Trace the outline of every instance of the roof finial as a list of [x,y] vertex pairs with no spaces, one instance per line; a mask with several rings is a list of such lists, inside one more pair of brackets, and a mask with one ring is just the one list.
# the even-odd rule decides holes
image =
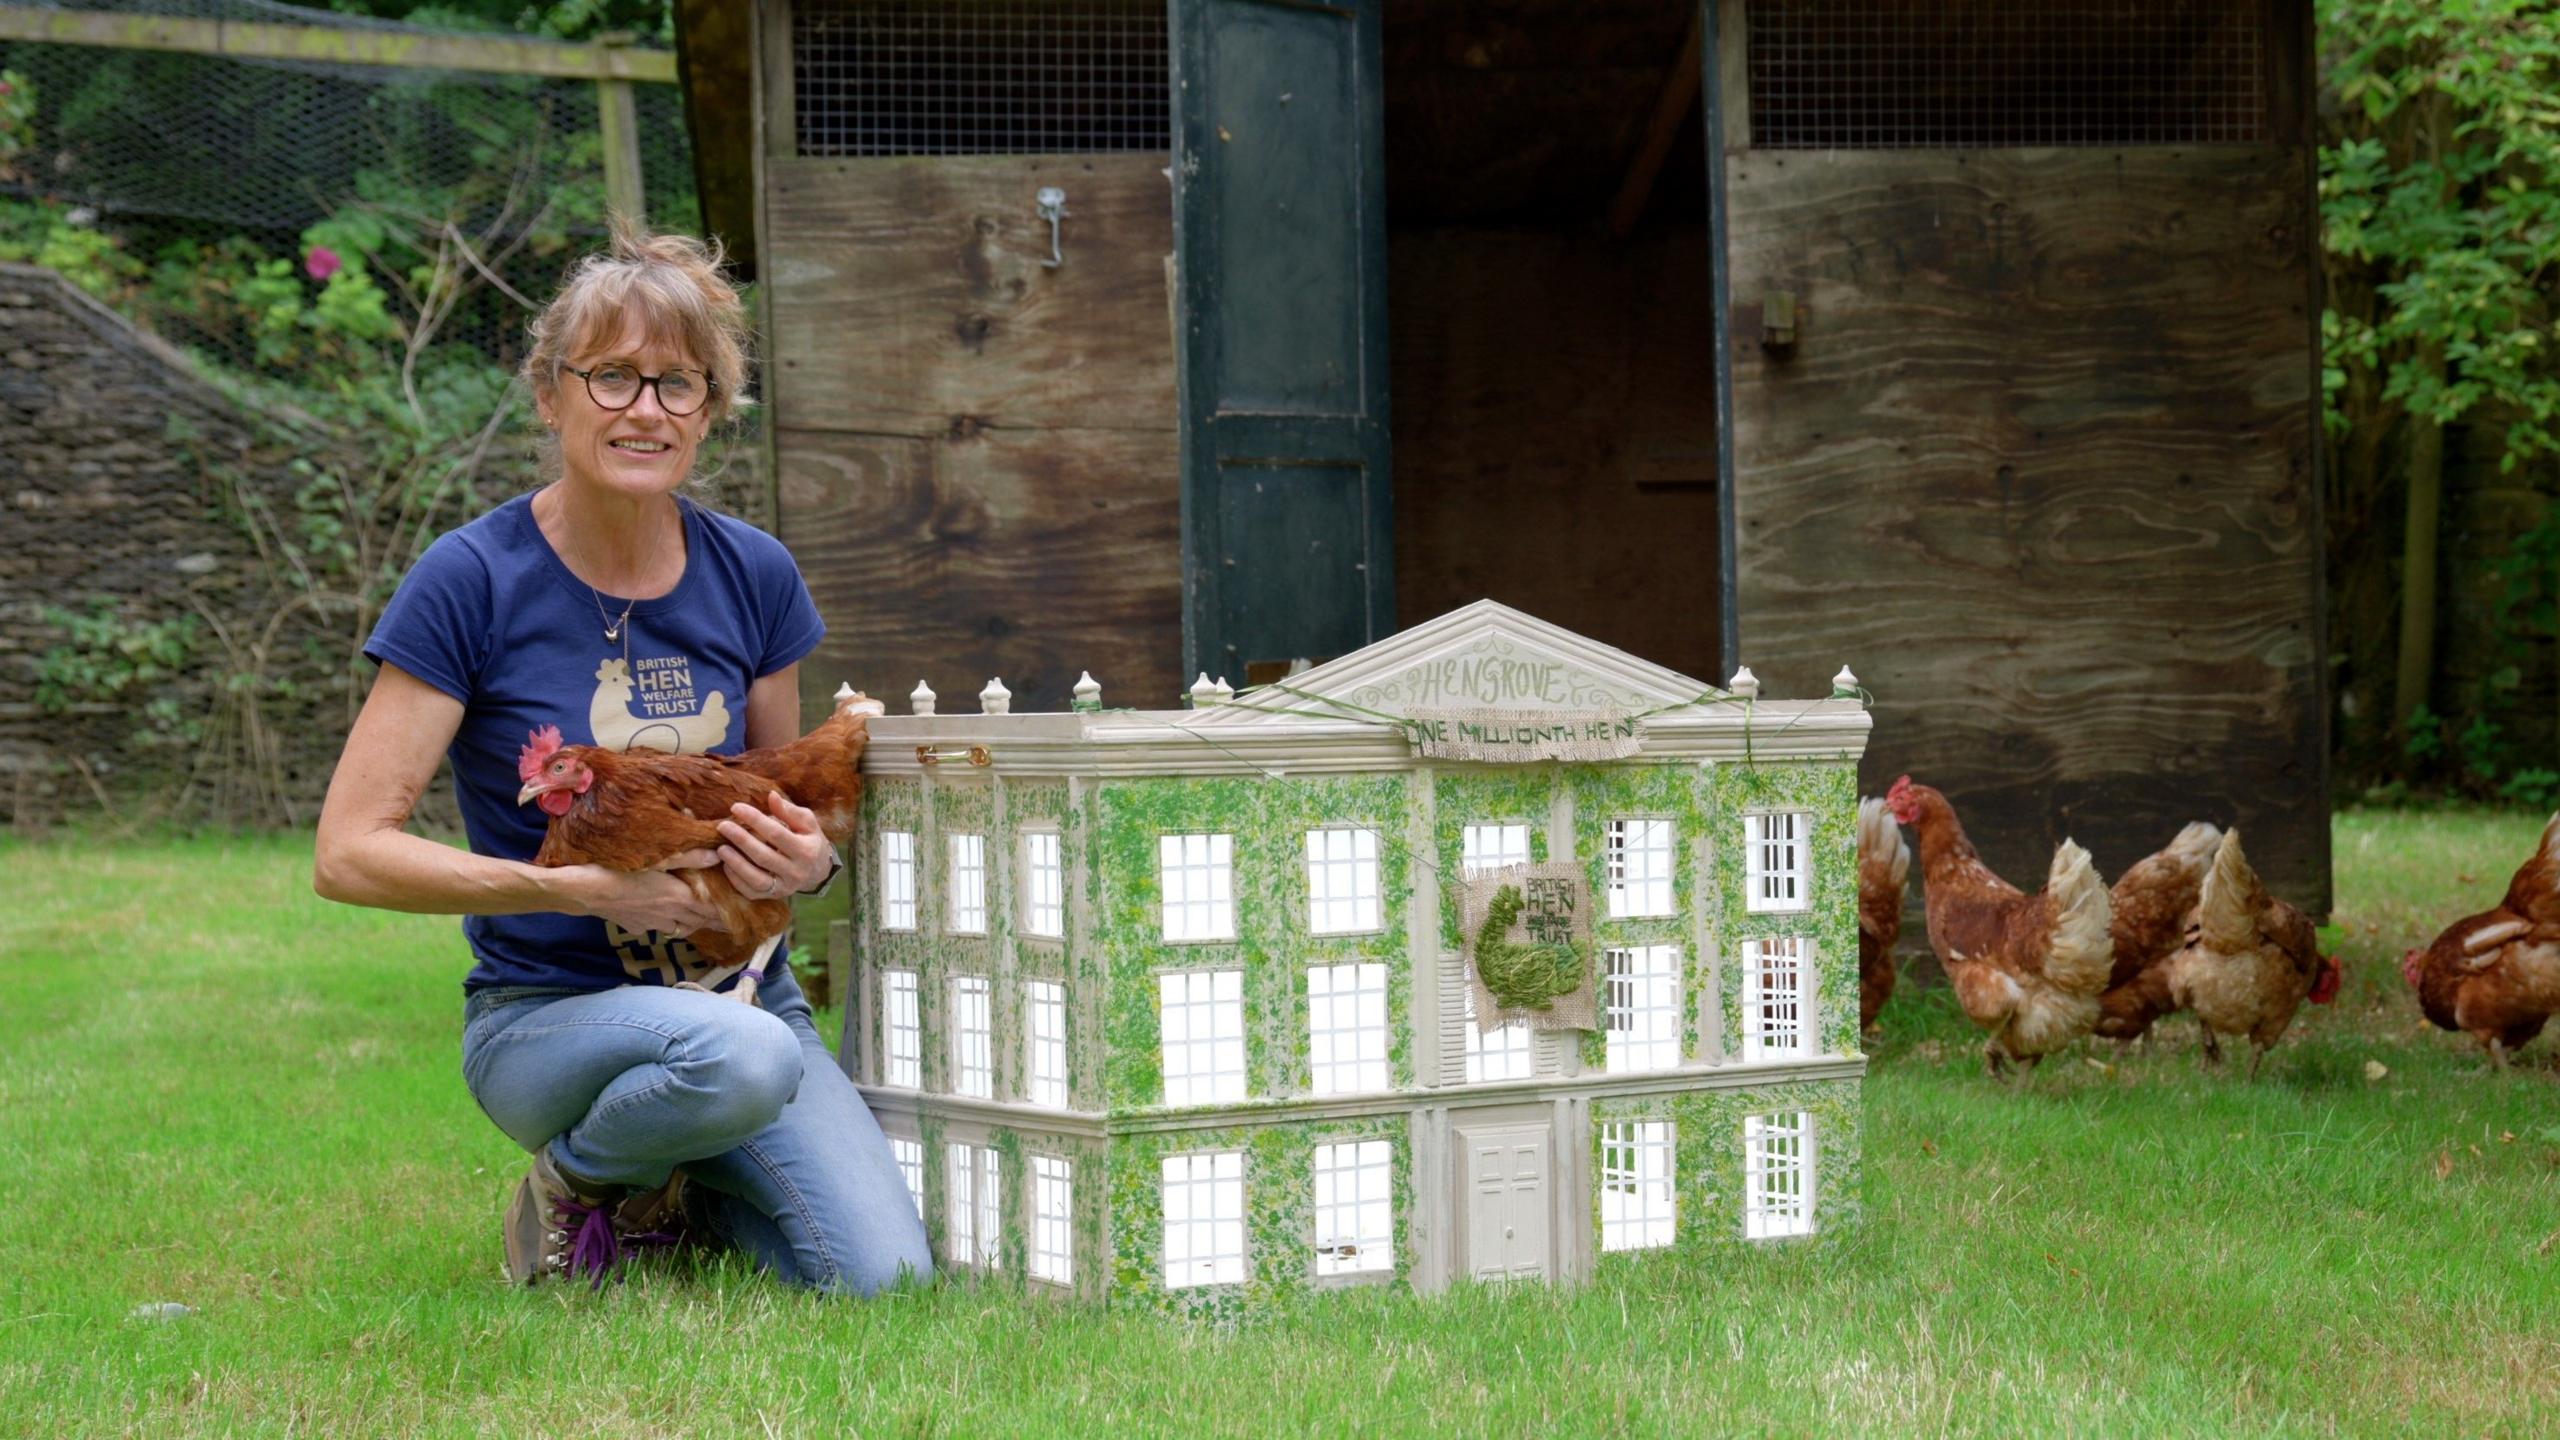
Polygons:
[[1731,694],[1747,699],[1757,699],[1760,687],[1757,679],[1748,665],[1737,668],[1726,688]]
[[936,714],[936,696],[925,680],[921,679],[910,695],[911,713],[917,716],[932,716]]
[[1204,669],[1190,688],[1187,697],[1187,703],[1192,708],[1201,708],[1216,702],[1217,686]]
[[1861,687],[1858,678],[1845,663],[1832,680],[1833,690],[1832,699],[1847,699],[1860,698]]
[[988,715],[1001,715],[1008,714],[1011,693],[1004,685],[1000,677],[991,678],[980,694],[981,712]]
[[1088,670],[1083,672],[1073,690],[1072,709],[1082,712],[1093,712],[1101,709],[1101,687]]

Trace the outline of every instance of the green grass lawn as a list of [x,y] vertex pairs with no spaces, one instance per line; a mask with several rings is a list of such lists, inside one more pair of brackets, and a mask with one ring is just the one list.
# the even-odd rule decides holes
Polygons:
[[[1985,1080],[1974,1034],[1940,992],[1902,995],[1888,1011],[1867,1087],[1866,1223],[1813,1244],[1746,1251],[1706,1268],[1657,1257],[1615,1261],[1590,1288],[1407,1298],[1336,1294],[1226,1334],[953,1286],[869,1303],[822,1302],[723,1266],[642,1272],[622,1287],[517,1292],[497,1279],[498,1218],[524,1158],[477,1113],[457,1074],[462,954],[453,921],[336,908],[310,895],[307,846],[285,841],[0,847],[0,1435],[233,1433],[562,1435],[1403,1432],[1514,1433],[2552,1433],[2560,1428],[2560,1071],[2547,1038],[2495,1075],[2465,1040],[2425,1028],[2395,969],[2400,949],[2496,897],[2538,831],[2527,815],[2359,814],[2337,822],[2345,992],[2303,1019],[2257,1083],[2200,1071],[2191,1022],[2178,1018],[2148,1054],[2082,1047],[2014,1090]],[[195,1311],[173,1322],[131,1318],[135,1306],[170,1300]]]

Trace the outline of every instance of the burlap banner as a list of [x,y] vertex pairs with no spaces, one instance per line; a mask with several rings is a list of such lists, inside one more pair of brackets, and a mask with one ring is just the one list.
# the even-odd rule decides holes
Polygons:
[[1626,758],[1642,750],[1644,723],[1618,708],[1585,710],[1421,709],[1407,711],[1402,726],[1416,754],[1425,758],[1494,763],[1525,763],[1539,761],[1598,761]]
[[1582,867],[1570,861],[1506,867],[1461,881],[1464,947],[1479,1030],[1486,1032],[1517,1021],[1537,1030],[1589,1030],[1598,1028],[1595,950],[1591,941],[1589,885]]

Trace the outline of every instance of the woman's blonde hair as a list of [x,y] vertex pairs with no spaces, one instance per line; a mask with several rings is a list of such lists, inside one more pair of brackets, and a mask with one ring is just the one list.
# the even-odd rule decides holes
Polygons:
[[642,224],[616,216],[608,249],[577,261],[552,301],[528,324],[530,346],[520,374],[537,396],[553,397],[567,358],[588,346],[612,342],[635,322],[648,339],[682,348],[700,364],[713,384],[707,414],[713,425],[732,416],[739,405],[750,403],[745,393],[749,335],[742,295],[721,269],[725,256],[720,243],[679,235],[652,235]]

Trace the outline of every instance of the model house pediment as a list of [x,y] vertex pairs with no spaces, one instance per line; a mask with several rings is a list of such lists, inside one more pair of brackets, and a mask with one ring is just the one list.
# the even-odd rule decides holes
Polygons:
[[1339,706],[1346,717],[1365,713],[1403,717],[1423,712],[1480,709],[1553,712],[1634,711],[1686,704],[1713,693],[1710,685],[1486,599],[1255,692],[1265,700],[1206,712],[1199,723],[1261,725]]

